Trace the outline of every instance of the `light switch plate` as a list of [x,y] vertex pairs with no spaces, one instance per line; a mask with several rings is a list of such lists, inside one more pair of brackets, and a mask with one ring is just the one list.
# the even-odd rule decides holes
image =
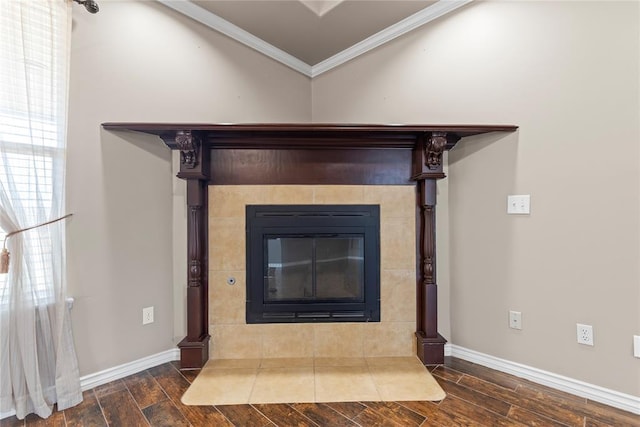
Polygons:
[[522,328],[522,316],[521,312],[517,311],[509,311],[509,327],[513,329],[516,329],[521,330]]
[[634,335],[634,357],[639,358],[640,358],[640,335]]
[[507,214],[516,214],[525,215],[530,214],[530,195],[508,195],[507,206]]

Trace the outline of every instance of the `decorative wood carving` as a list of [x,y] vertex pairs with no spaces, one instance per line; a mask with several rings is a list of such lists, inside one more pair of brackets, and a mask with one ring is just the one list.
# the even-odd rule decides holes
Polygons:
[[189,232],[188,237],[188,243],[189,265],[188,269],[189,273],[188,282],[188,287],[198,287],[202,285],[201,278],[202,251],[201,244],[202,238],[200,234],[202,231],[202,225],[200,224],[202,215],[201,206],[189,206],[188,228]]
[[196,167],[198,163],[198,157],[201,144],[197,136],[193,134],[191,130],[177,130],[175,138],[175,144],[180,151],[181,165],[188,169],[192,169]]
[[417,187],[416,214],[417,243],[417,279],[416,283],[417,311],[416,333],[418,357],[426,364],[443,363],[445,340],[437,331],[437,293],[435,227],[436,181],[443,178],[442,152],[452,148],[462,137],[493,132],[514,132],[518,126],[492,125],[342,125],[320,124],[258,124],[254,125],[103,123],[104,129],[136,131],[160,136],[169,148],[181,151],[181,165],[178,177],[187,180],[188,238],[187,337],[180,342],[182,368],[201,368],[208,359],[209,337],[208,333],[207,222],[207,184],[225,185],[248,184],[353,184],[395,185],[415,182]]
[[435,232],[434,228],[435,222],[435,206],[429,205],[421,205],[422,217],[422,222],[424,225],[424,235],[422,243],[423,248],[423,252],[421,255],[423,267],[423,285],[435,284]]
[[439,168],[442,164],[442,155],[447,144],[447,132],[432,132],[428,142],[425,146],[426,165],[429,169],[434,170]]

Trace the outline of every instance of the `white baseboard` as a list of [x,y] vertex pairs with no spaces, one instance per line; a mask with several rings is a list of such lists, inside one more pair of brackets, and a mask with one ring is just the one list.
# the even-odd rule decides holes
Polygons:
[[[168,350],[108,369],[84,376],[80,378],[81,387],[83,391],[114,381],[170,361],[179,360],[180,356],[180,350],[176,348]],[[11,416],[15,415],[15,410],[7,412],[0,413],[0,420]]]
[[452,356],[452,344],[448,344],[450,343],[446,344],[445,343],[444,352],[444,356]]
[[108,369],[80,377],[81,387],[83,391],[114,381],[170,361],[179,360],[180,354],[180,350],[177,348],[168,350],[149,356],[127,363],[113,367]]
[[536,368],[492,356],[452,344],[445,344],[445,354],[469,361],[486,367],[527,379],[533,382],[576,395],[633,413],[640,414],[640,397],[623,393]]

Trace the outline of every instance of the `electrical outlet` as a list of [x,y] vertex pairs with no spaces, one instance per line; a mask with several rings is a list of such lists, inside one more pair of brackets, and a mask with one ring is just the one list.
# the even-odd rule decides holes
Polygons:
[[509,327],[513,329],[516,329],[521,330],[522,328],[522,317],[521,312],[515,311],[509,311]]
[[507,214],[513,214],[526,215],[530,214],[530,195],[508,195],[507,204]]
[[577,343],[592,346],[594,345],[593,329],[591,325],[579,324],[578,322],[577,327]]
[[154,307],[153,306],[149,307],[143,308],[143,317],[142,324],[144,325],[149,324],[154,322]]

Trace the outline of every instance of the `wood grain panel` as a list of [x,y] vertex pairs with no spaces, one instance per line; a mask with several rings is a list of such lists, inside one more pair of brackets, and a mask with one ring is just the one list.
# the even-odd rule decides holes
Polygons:
[[318,426],[288,404],[273,404],[265,405],[259,404],[261,405],[253,405],[276,425],[280,427],[316,427]]
[[615,427],[608,424],[591,419],[587,419],[585,423],[585,427]]
[[454,383],[458,381],[462,378],[463,374],[457,371],[445,366],[440,365],[431,371],[432,375]]
[[167,399],[166,395],[155,379],[147,372],[144,371],[137,374],[127,377],[123,380],[137,404],[141,408],[146,408],[146,407],[160,402]]
[[106,420],[109,425],[115,425],[131,427],[144,427],[149,425],[146,419],[132,397],[128,390],[120,390],[99,398],[100,403]]
[[503,416],[506,416],[510,409],[511,405],[503,400],[494,398],[474,390],[440,378],[436,378],[439,384],[448,395],[452,395],[469,402],[486,408],[494,412]]
[[395,402],[369,402],[365,404],[368,408],[372,409],[385,418],[403,426],[420,426],[426,417],[410,410],[406,407],[402,406]]
[[355,423],[325,404],[305,403],[299,403],[290,405],[295,409],[320,426],[345,427],[358,426]]
[[522,382],[522,380],[514,376],[487,368],[462,359],[446,357],[444,365],[457,371],[471,375],[508,389],[515,390]]
[[65,418],[63,412],[53,412],[49,418],[43,419],[36,415],[31,414],[26,417],[24,421],[25,425],[35,427],[65,427],[66,423]]
[[88,390],[83,393],[83,401],[77,406],[64,410],[67,427],[74,427],[93,426],[97,427],[106,426],[107,424],[93,390]]
[[182,413],[189,422],[194,425],[208,425],[209,422],[216,423],[211,425],[232,427],[232,425],[215,407],[209,406],[190,406],[182,404],[181,398],[184,393],[189,387],[189,383],[171,363],[167,363],[148,370],[174,404]]
[[187,427],[191,425],[176,406],[170,401],[168,399],[146,407],[142,411],[151,426],[158,427]]
[[193,381],[197,376],[200,372],[200,369],[181,369],[181,366],[180,361],[172,361],[171,363],[182,375],[190,383],[194,382]]
[[451,413],[440,410],[439,405],[432,402],[401,402],[402,405],[407,407],[414,411],[427,417],[424,426],[466,426],[473,427],[483,425],[469,418],[464,416],[464,413]]
[[253,149],[231,149],[219,150],[213,149],[211,155],[210,185],[282,185],[286,184],[309,185],[321,184],[328,185],[400,185],[413,184],[409,179],[411,174],[411,150],[391,149],[365,150],[352,149],[336,150],[303,150],[299,149],[283,150]]
[[640,426],[640,415],[632,414],[632,413],[608,406],[601,403],[590,400],[587,400],[587,403],[584,409],[586,416],[595,420],[617,426],[624,426],[635,427]]
[[517,387],[516,391],[518,394],[528,398],[546,400],[552,400],[559,402],[578,405],[582,406],[586,404],[586,399],[582,397],[574,395],[539,384],[534,383],[526,380],[522,380],[523,382]]
[[541,401],[519,396],[516,392],[474,377],[466,376],[459,381],[459,384],[471,388],[489,396],[529,410],[550,418],[570,426],[582,426],[584,423],[584,417],[580,414],[545,401]]
[[15,427],[24,426],[25,424],[25,420],[20,420],[15,417],[16,416],[13,416],[1,419],[0,420],[0,427]]
[[338,412],[350,419],[353,419],[366,409],[366,406],[361,403],[357,402],[337,402],[333,403],[328,403],[327,405]]
[[265,417],[264,415],[251,405],[246,404],[242,405],[226,405],[218,407],[219,411],[234,425],[239,426],[247,425],[246,426],[262,427],[271,424],[270,420]]
[[528,426],[535,427],[563,427],[566,425],[554,421],[546,417],[541,416],[535,413],[516,406],[513,406],[509,412],[508,418],[521,423]]
[[375,411],[374,409],[368,407],[357,416],[353,420],[358,424],[362,426],[375,427],[397,427],[400,425],[395,422],[391,420],[386,418],[381,414]]
[[102,397],[112,393],[121,391],[126,390],[126,386],[122,380],[117,380],[112,382],[99,386],[94,389],[95,394],[98,399]]
[[516,421],[512,421],[489,410],[453,396],[449,396],[438,405],[439,410],[452,416],[461,416],[466,419],[485,426],[520,427],[524,425]]

